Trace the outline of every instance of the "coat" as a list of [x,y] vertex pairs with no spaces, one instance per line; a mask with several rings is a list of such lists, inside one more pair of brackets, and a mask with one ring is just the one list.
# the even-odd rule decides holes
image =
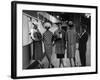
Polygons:
[[44,32],[43,35],[43,40],[44,44],[45,54],[50,58],[51,58],[52,52],[52,46],[53,34],[51,31],[48,30]]
[[86,53],[87,45],[88,35],[86,31],[85,33],[82,33],[84,34],[80,37],[79,42],[79,48],[80,58],[81,64],[82,66],[86,66]]
[[68,30],[66,33],[66,37],[67,47],[67,58],[71,58],[75,57],[76,47],[76,43],[77,35],[76,30],[75,32],[72,28],[72,30]]
[[33,58],[36,60],[42,60],[43,55],[42,44],[42,36],[40,32],[34,32],[33,36],[34,36],[35,39],[33,39]]
[[86,49],[86,44],[88,39],[88,35],[86,31],[80,38],[79,41],[79,51],[83,52],[85,55]]
[[[66,41],[65,40],[65,32],[62,30],[57,30],[54,32],[54,36],[55,46],[55,53],[58,54],[64,54],[65,52],[65,45]],[[62,35],[62,38],[60,38],[60,35]]]

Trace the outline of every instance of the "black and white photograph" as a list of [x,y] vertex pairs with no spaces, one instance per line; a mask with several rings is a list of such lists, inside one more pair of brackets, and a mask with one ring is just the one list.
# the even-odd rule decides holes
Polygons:
[[53,68],[78,67],[82,67],[91,66],[91,59],[90,61],[91,55],[91,35],[90,31],[91,27],[91,14],[89,13],[77,13],[59,12],[53,12],[33,11],[23,10],[22,24],[23,26],[22,31],[23,29],[23,69],[36,69]]
[[14,45],[12,56],[13,61],[12,77],[15,78],[32,77],[36,77],[57,76],[64,75],[85,74],[97,73],[97,59],[96,38],[97,32],[96,34],[97,24],[97,7],[95,6],[88,6],[74,5],[54,4],[39,3],[23,2],[18,2],[14,1],[16,2],[12,2],[12,14],[16,17],[12,17],[12,23],[13,21],[12,27],[14,26],[17,28],[13,28],[13,44],[17,43],[16,44],[16,46]]

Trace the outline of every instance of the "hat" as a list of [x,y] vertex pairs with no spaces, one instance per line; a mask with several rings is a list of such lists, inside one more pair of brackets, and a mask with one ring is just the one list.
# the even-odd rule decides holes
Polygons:
[[49,22],[45,22],[44,24],[44,28],[49,27],[51,27],[51,23]]
[[71,21],[69,21],[68,24],[71,25],[74,23]]
[[54,23],[56,24],[62,24],[62,22],[60,21],[58,22]]
[[32,18],[32,24],[38,25],[38,23],[36,19]]

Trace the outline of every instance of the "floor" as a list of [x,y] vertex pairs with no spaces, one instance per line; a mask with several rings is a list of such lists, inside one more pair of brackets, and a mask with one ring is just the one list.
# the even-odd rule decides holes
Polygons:
[[[86,64],[87,66],[90,66],[90,59],[92,58],[90,57],[90,37],[87,43],[87,52],[86,52]],[[51,57],[52,62],[55,67],[55,68],[58,68],[59,67],[59,59],[56,58],[56,54],[55,54],[55,46],[53,47],[53,53],[52,53],[52,57]],[[80,62],[79,52],[78,49],[76,50],[76,55],[75,55],[75,58],[76,58],[76,64],[78,68],[81,65],[81,62]],[[64,61],[64,65],[65,67],[70,67],[70,62],[69,62],[69,59],[67,58],[67,50],[65,50],[65,58],[63,60]],[[38,68],[38,63],[33,60],[31,61],[31,65],[30,65],[31,67],[29,67],[29,69],[35,69],[35,68]],[[48,67],[48,61],[47,59],[46,56],[43,58],[42,62],[44,68],[47,68]],[[74,67],[74,61],[72,60],[72,66]],[[76,48],[78,48],[78,44],[76,45]],[[33,66],[33,68],[32,67]],[[36,66],[35,65],[36,65]],[[35,67],[34,67],[35,66]]]

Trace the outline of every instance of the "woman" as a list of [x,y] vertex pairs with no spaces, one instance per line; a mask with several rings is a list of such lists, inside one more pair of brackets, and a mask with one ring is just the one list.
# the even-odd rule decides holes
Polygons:
[[66,37],[67,47],[67,58],[69,58],[71,67],[72,67],[72,63],[71,59],[73,59],[75,67],[76,65],[75,55],[76,49],[76,43],[77,33],[76,32],[73,24],[72,21],[69,21],[69,27],[67,28],[69,28],[66,33]]
[[82,27],[82,33],[79,39],[79,50],[81,63],[81,66],[86,66],[86,54],[87,46],[88,34],[86,30],[86,26],[84,24]]
[[59,25],[58,28],[54,33],[54,37],[55,45],[55,49],[57,56],[57,57],[59,60],[59,67],[61,67],[61,63],[62,64],[64,68],[64,64],[63,60],[65,53],[65,42],[66,44],[65,39],[65,34],[64,30],[61,29],[61,25]]
[[52,67],[53,68],[54,67],[51,61],[52,50],[53,40],[53,33],[49,30],[51,26],[51,23],[50,22],[46,22],[45,21],[44,26],[46,30],[43,34],[43,39],[45,51],[45,54],[49,62],[49,64],[48,68]]
[[34,54],[33,58],[40,63],[40,68],[41,66],[41,61],[43,57],[42,44],[42,36],[38,28],[36,27],[38,26],[33,23],[34,27],[33,28],[33,38],[32,36],[33,44],[33,54]]

